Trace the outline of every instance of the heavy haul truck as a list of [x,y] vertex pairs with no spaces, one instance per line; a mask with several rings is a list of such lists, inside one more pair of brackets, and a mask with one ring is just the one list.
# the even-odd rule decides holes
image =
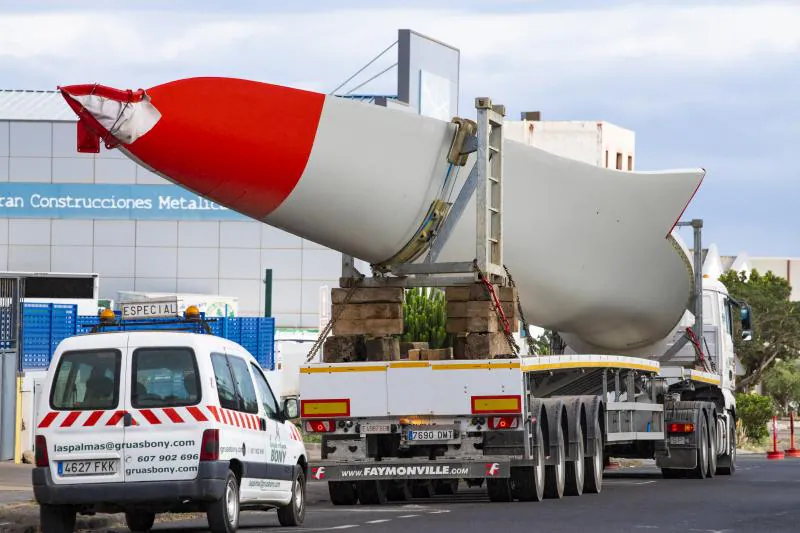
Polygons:
[[[477,121],[456,118],[448,122],[277,85],[225,78],[191,78],[133,92],[92,85],[62,87],[62,94],[79,116],[79,149],[95,151],[101,139],[157,174],[228,208],[343,253],[339,309],[300,371],[301,416],[305,430],[322,434],[322,460],[309,465],[310,481],[327,481],[334,504],[372,503],[456,491],[459,481],[486,486],[491,501],[530,500],[601,491],[604,462],[609,457],[655,458],[665,477],[704,477],[733,474],[736,468],[734,315],[741,318],[743,337],[749,337],[749,306],[730,297],[720,281],[702,276],[701,220],[679,221],[706,173],[702,169],[655,172],[627,172],[597,168],[506,139],[503,130],[505,110],[484,97],[476,99]],[[458,338],[473,348],[468,359],[418,360],[371,356],[365,361],[309,362],[331,328],[335,338],[357,333],[386,338],[402,331],[396,315],[353,320],[351,303],[381,301],[376,295],[411,287],[441,287],[464,303]],[[518,321],[556,331],[552,354],[543,356],[518,348],[512,334]],[[676,230],[684,225],[693,228],[693,254],[684,246]],[[373,277],[366,277],[352,266],[355,257],[371,264]],[[495,316],[486,317],[487,301]]]

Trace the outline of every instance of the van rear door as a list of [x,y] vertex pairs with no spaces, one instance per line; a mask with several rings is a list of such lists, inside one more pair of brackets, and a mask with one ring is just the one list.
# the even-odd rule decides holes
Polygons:
[[42,398],[41,417],[37,425],[37,445],[43,444],[39,439],[45,439],[54,484],[122,483],[125,479],[123,457],[126,415],[121,384],[127,371],[125,352],[125,335],[107,337],[110,344],[104,344],[103,348],[66,350],[57,359],[57,366],[51,377],[47,396]]
[[126,430],[126,481],[133,482],[195,479],[198,469],[203,431],[211,424],[212,414],[201,406],[202,398],[200,377],[195,350],[185,344],[185,337],[171,338],[167,335],[151,336],[132,336],[129,345],[130,377],[125,399],[136,423]]

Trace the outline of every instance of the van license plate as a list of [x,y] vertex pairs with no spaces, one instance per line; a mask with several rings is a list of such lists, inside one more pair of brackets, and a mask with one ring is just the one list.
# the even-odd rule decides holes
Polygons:
[[410,441],[439,441],[454,440],[454,429],[426,429],[424,430],[409,430],[407,434],[407,439]]
[[118,460],[84,460],[82,461],[63,461],[58,463],[58,472],[60,476],[102,475],[112,475],[117,473],[118,467]]

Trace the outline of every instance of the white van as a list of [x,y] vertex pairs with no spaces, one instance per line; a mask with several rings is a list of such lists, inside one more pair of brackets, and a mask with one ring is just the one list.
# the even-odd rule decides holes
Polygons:
[[34,494],[39,504],[43,532],[73,532],[77,513],[125,513],[128,527],[134,532],[150,530],[159,512],[205,512],[213,533],[233,533],[237,529],[240,509],[276,509],[283,526],[297,526],[304,520],[307,456],[301,434],[289,420],[297,417],[297,400],[289,399],[279,406],[257,361],[242,346],[222,338],[205,334],[158,331],[123,331],[70,337],[58,345],[46,378],[37,423],[35,444],[36,464],[33,474]]

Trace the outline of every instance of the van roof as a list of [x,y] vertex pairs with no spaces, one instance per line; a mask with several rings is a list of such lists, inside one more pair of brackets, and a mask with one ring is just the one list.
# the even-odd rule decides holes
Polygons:
[[118,346],[128,344],[140,346],[149,344],[155,346],[164,344],[174,346],[180,344],[192,347],[198,347],[211,345],[215,347],[225,346],[239,352],[245,352],[255,359],[246,349],[236,342],[215,335],[189,332],[178,332],[158,330],[138,331],[122,331],[100,332],[89,334],[78,335],[65,339],[59,344],[58,351],[102,348],[112,344]]

